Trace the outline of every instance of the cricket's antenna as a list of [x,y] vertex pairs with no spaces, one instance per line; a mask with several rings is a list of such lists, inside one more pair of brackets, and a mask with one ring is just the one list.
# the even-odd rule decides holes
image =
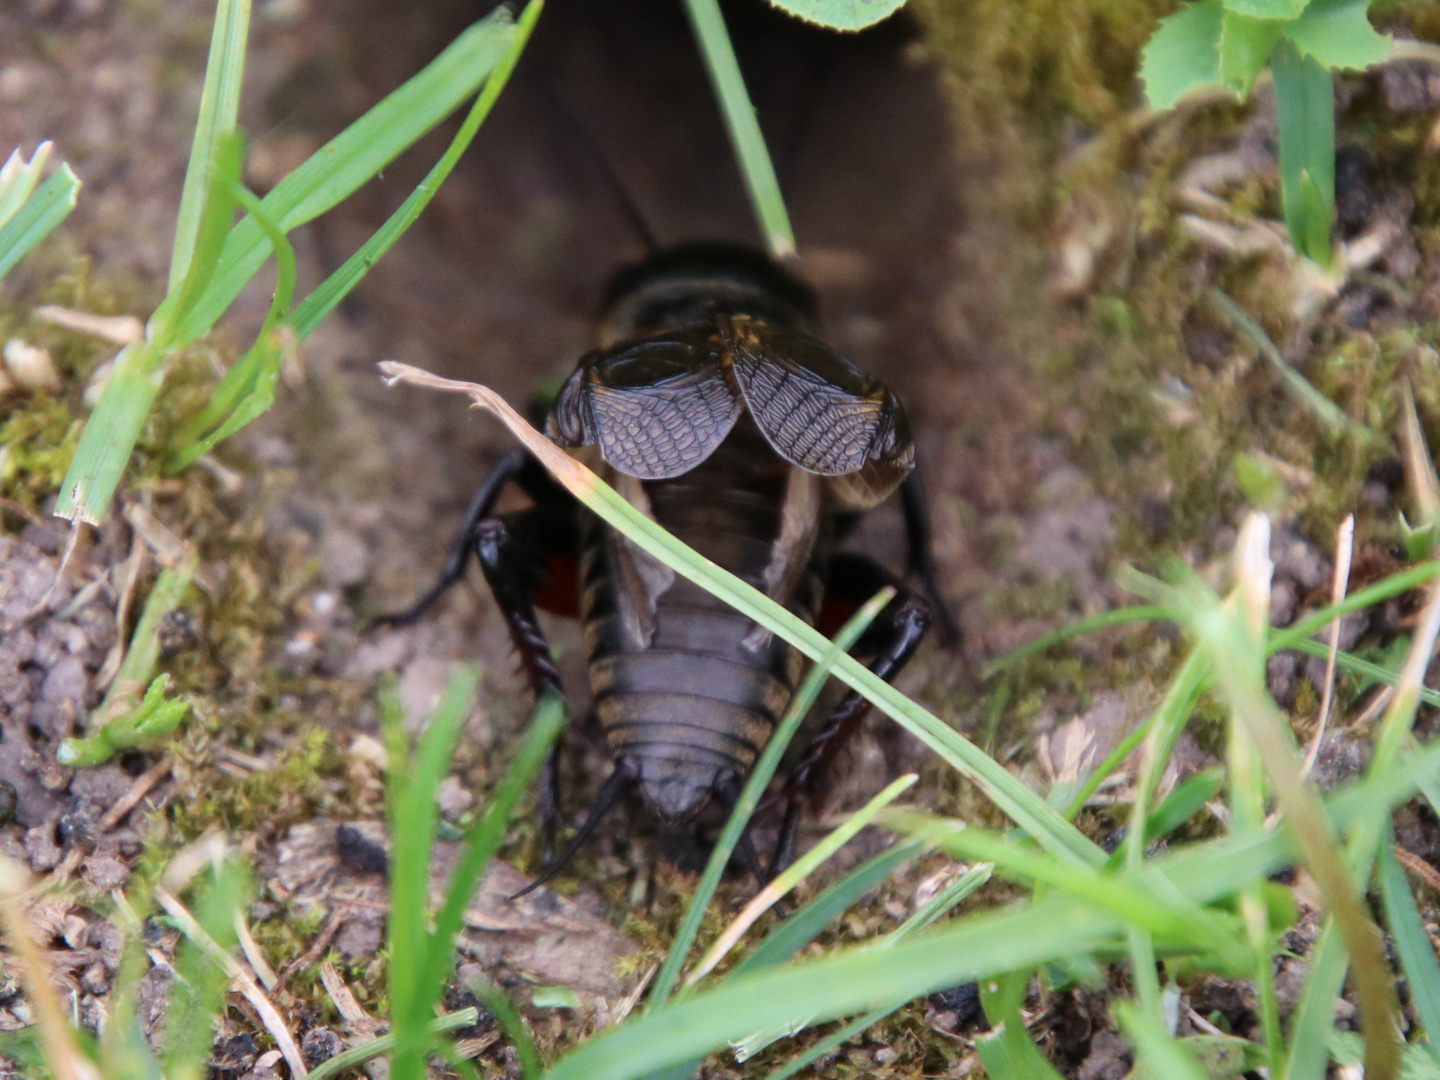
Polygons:
[[617,205],[644,246],[647,254],[654,254],[661,248],[648,222],[617,172],[611,160],[597,143],[587,128],[559,97],[543,76],[531,76],[529,82],[544,98],[559,118],[577,139],[603,177]]

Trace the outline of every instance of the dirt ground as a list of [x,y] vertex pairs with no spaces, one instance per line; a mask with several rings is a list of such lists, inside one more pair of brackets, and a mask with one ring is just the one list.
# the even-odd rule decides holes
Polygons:
[[[415,628],[364,632],[371,617],[407,604],[439,568],[464,503],[509,439],[450,399],[382,388],[374,364],[389,358],[491,385],[519,405],[587,348],[606,277],[643,252],[578,125],[664,241],[757,238],[710,92],[678,8],[661,0],[551,1],[516,76],[463,162],[416,225],[285,371],[277,407],[218,453],[218,466],[170,480],[145,471],[145,448],[164,442],[164,416],[142,442],[140,482],[73,561],[40,619],[28,617],[53,584],[66,532],[42,514],[64,468],[34,451],[73,436],[81,391],[106,347],[32,319],[37,302],[144,318],[161,296],[208,33],[209,4],[187,0],[27,0],[0,8],[0,151],[50,138],[85,183],[75,215],[3,284],[0,329],[51,349],[66,385],[53,407],[19,395],[0,403],[13,444],[0,511],[0,777],[17,796],[0,847],[38,873],[65,880],[46,945],[87,1025],[100,1017],[119,952],[106,897],[144,868],[142,844],[164,853],[220,829],[254,857],[262,884],[249,920],[285,986],[273,994],[315,1062],[374,1027],[385,889],[373,858],[382,812],[374,683],[393,673],[412,721],[427,711],[456,661],[480,661],[485,681],[441,809],[458,821],[503,765],[528,709],[499,615],[483,588],[457,589]],[[932,503],[940,583],[965,631],[958,651],[928,643],[899,685],[1045,788],[1083,757],[1095,762],[1154,704],[1179,652],[1174,634],[1097,634],[1046,665],[1020,668],[1001,693],[978,677],[983,663],[1066,621],[1128,601],[1109,575],[1125,559],[1151,569],[1168,553],[1204,570],[1229,551],[1243,498],[1232,467],[1238,449],[1266,454],[1288,488],[1276,535],[1278,623],[1288,622],[1328,585],[1335,506],[1361,506],[1361,540],[1384,547],[1403,496],[1393,444],[1332,450],[1240,338],[1195,302],[1211,281],[1266,300],[1262,318],[1291,360],[1337,356],[1310,376],[1358,419],[1392,433],[1397,401],[1379,386],[1396,369],[1433,373],[1440,290],[1440,182],[1420,147],[1440,108],[1434,69],[1394,69],[1346,84],[1357,130],[1382,118],[1398,134],[1358,144],[1346,237],[1394,224],[1377,261],[1311,316],[1292,320],[1293,268],[1272,247],[1250,257],[1176,227],[1192,161],[1236,160],[1221,193],[1238,207],[1274,178],[1265,108],[1128,128],[1139,98],[1125,71],[1148,26],[1147,4],[1110,4],[1082,25],[1073,3],[1021,5],[1045,25],[967,28],[965,12],[938,3],[859,37],[827,36],[751,2],[726,7],[832,345],[891,384],[908,406]],[[498,901],[511,877],[488,883],[461,951],[526,1002],[531,986],[566,985],[582,994],[586,1027],[614,1019],[669,939],[696,855],[662,850],[636,805],[610,823],[554,898],[516,914]],[[256,6],[242,118],[251,142],[247,181],[260,193],[483,14],[482,5],[269,0]],[[56,766],[53,750],[97,701],[120,598],[150,519],[201,550],[201,571],[164,660],[195,702],[195,718],[172,746],[81,772]],[[967,1075],[967,1007],[938,994],[842,1050],[817,1075]],[[293,234],[304,291],[380,225],[442,150],[448,129],[431,136],[343,206]],[[1129,1066],[1097,990],[1037,1005],[1037,1031],[1066,1076],[1119,1079]],[[877,720],[855,749],[827,809],[856,806],[901,770],[925,765],[917,743]],[[244,293],[218,336],[171,378],[176,401],[190,400],[258,326],[270,297],[264,280]],[[279,1068],[256,1018],[235,1002],[212,1068],[261,1080]],[[842,933],[861,937],[909,908],[938,861],[915,868],[855,915]],[[582,733],[570,733],[566,812],[578,817],[608,764]],[[1242,1031],[1255,1015],[1242,987],[1196,987],[1193,1007]],[[898,510],[872,513],[853,542],[897,567],[904,561]],[[1302,712],[1320,678],[1304,658],[1281,657],[1270,678],[1280,701]],[[578,630],[547,623],[574,697],[584,698]],[[1342,736],[1323,755],[1332,783],[1360,769],[1364,744]],[[1431,820],[1415,810],[1401,841],[1421,860],[1440,854]],[[575,1030],[562,1009],[527,1012],[543,1044],[557,1047]],[[982,61],[1036,86],[1035,101],[971,78]],[[1403,611],[1350,626],[1351,642],[1389,643]],[[1215,735],[1201,724],[1176,755],[1183,769],[1208,762]],[[975,802],[929,773],[921,802],[951,810]],[[475,1048],[496,1070],[515,1070],[513,1052],[482,1031]],[[504,853],[526,871],[539,863],[527,822]],[[0,987],[0,1030],[29,1018],[11,983]],[[849,864],[886,841],[868,833],[841,862]],[[350,1003],[316,966],[329,955]],[[713,1076],[753,1074],[718,1058]]]

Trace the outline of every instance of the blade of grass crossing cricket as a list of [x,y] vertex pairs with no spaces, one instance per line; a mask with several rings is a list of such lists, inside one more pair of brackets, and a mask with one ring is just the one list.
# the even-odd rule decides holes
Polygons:
[[1440,1038],[1440,968],[1433,945],[1418,911],[1406,877],[1391,849],[1394,834],[1387,829],[1386,841],[1379,851],[1379,876],[1387,921],[1408,985],[1411,1003],[1425,1031],[1431,1054],[1440,1061],[1436,1040]]
[[68,216],[76,204],[81,183],[67,164],[63,164],[0,225],[0,277],[4,276],[16,263]]
[[[773,1014],[775,1001],[804,1002],[821,1019],[851,1015],[890,1001],[910,998],[960,983],[1117,945],[1124,938],[1122,921],[1065,895],[1052,895],[1020,910],[990,911],[956,921],[887,950],[852,949],[781,968],[725,979],[719,986],[676,1001],[596,1037],[560,1061],[548,1075],[548,1080],[627,1080],[710,1051],[763,1025]],[[1196,905],[1210,903],[1294,861],[1290,839],[1275,830],[1259,835],[1225,837],[1150,860],[1145,873],[1162,879]],[[1415,792],[1418,778],[1440,766],[1440,743],[1327,799],[1325,812],[1338,830],[1401,802]]]
[[704,58],[714,91],[723,113],[733,150],[739,162],[748,193],[769,252],[774,258],[783,259],[795,255],[796,245],[775,172],[729,36],[717,0],[686,0],[686,10]]
[[[694,552],[639,512],[597,476],[537,432],[497,394],[482,385],[443,379],[411,366],[388,361],[378,365],[391,385],[401,381],[439,390],[465,394],[503,422],[552,475],[590,510],[655,558],[785,640],[815,662],[824,659],[833,647],[818,631],[734,575]],[[1073,865],[1099,867],[1107,861],[1104,852],[1007,770],[956,731],[878,677],[852,657],[841,654],[835,662],[834,675],[894,719],[974,783],[1040,845]]]
[[199,110],[178,213],[169,273],[168,292],[175,294],[191,269],[195,258],[205,210],[206,191],[210,184],[217,156],[224,145],[236,132],[251,7],[250,0],[218,0]]
[[647,1012],[664,1003],[672,992],[711,898],[760,798],[777,769],[784,751],[826,682],[835,663],[854,643],[894,595],[894,589],[886,588],[868,601],[842,627],[824,657],[812,667],[751,771],[691,898],[684,917],[650,993]]

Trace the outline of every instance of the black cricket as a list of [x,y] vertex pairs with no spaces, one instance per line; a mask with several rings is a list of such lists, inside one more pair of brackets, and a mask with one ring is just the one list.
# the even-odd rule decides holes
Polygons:
[[[933,582],[926,503],[915,472],[913,441],[903,407],[890,390],[810,335],[816,304],[807,286],[750,248],[691,244],[658,252],[616,276],[607,290],[599,349],[582,357],[546,417],[546,435],[584,458],[635,506],[690,546],[828,633],[883,585],[895,585],[898,593],[857,642],[853,653],[882,678],[892,680],[916,651],[935,613],[950,638],[956,633]],[[478,557],[535,695],[563,690],[535,609],[582,618],[594,710],[615,764],[577,834],[532,889],[564,867],[632,782],[663,827],[690,823],[712,798],[731,804],[797,687],[804,665],[798,651],[640,550],[586,511],[522,450],[501,458],[469,503],[440,578],[411,608],[383,620],[395,625],[414,621],[464,575],[471,555]],[[762,881],[791,861],[803,804],[865,712],[866,702],[850,691],[839,702],[789,774],[779,843],[767,869],[762,869],[747,833],[738,853]],[[836,541],[859,514],[900,489],[908,537],[908,574],[918,579],[929,600],[865,556],[835,550]],[[539,809],[548,839],[559,819],[557,752],[553,749],[542,778]],[[500,492],[511,482],[527,492],[534,505],[517,513],[493,514]]]

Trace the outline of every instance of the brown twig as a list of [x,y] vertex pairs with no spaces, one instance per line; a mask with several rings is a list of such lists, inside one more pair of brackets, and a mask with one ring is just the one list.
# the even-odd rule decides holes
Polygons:
[[350,912],[350,908],[344,905],[336,907],[316,938],[303,954],[291,962],[281,973],[276,980],[271,992],[277,994],[282,990],[291,977],[323,956],[334,936]]
[[1440,872],[1419,856],[1412,853],[1397,844],[1392,846],[1396,859],[1404,866],[1424,881],[1427,886],[1435,892],[1440,893]]
[[300,1050],[278,1010],[260,987],[251,971],[223,950],[200,925],[189,911],[163,886],[156,886],[155,898],[167,912],[180,923],[185,934],[198,945],[230,976],[239,992],[260,1015],[263,1025],[285,1057],[293,1078],[300,1080],[308,1075]]
[[130,608],[134,593],[149,557],[149,548],[137,530],[133,535],[130,555],[126,564],[126,573],[115,612],[116,638],[96,678],[96,687],[102,690],[109,686],[120,669],[128,639],[127,628]]

